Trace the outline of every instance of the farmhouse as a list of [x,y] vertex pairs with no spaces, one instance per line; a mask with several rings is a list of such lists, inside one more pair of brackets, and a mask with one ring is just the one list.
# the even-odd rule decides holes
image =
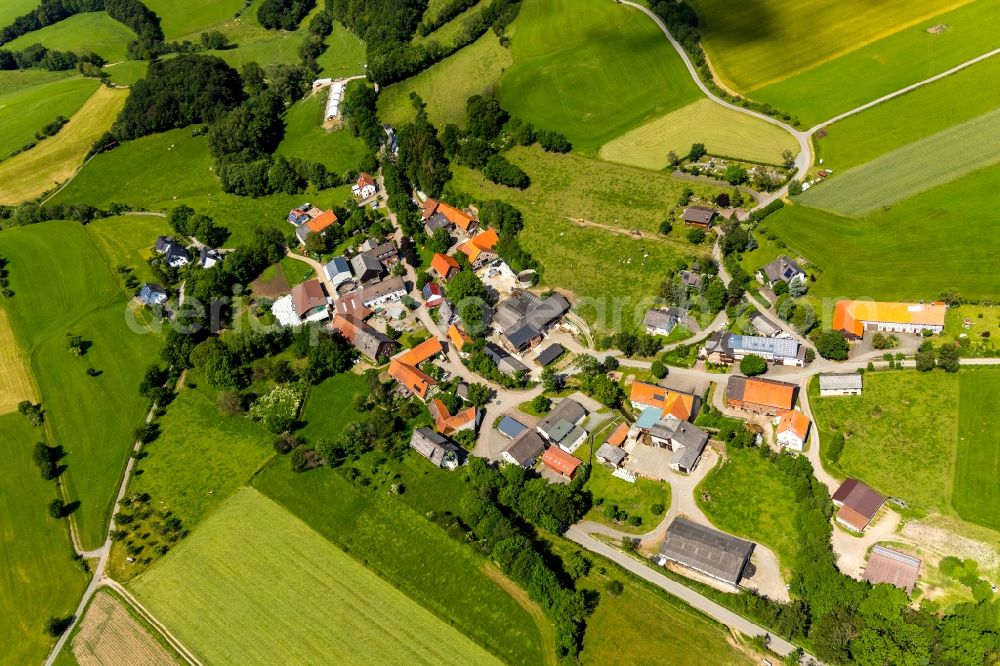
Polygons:
[[352,276],[350,264],[344,257],[335,257],[323,266],[322,270],[324,278],[335,287],[346,281],[350,280]]
[[611,467],[616,468],[620,467],[629,454],[621,448],[607,443],[603,443],[596,452],[595,456],[599,461]]
[[686,269],[681,271],[679,275],[681,284],[686,287],[696,288],[696,289],[701,287],[703,280],[703,276],[695,271]]
[[862,376],[858,373],[845,373],[841,374],[835,374],[819,375],[820,397],[862,395],[863,383]]
[[565,349],[559,343],[553,343],[541,351],[534,360],[535,364],[544,367],[549,365],[565,353]]
[[442,280],[447,280],[462,269],[459,264],[453,257],[440,253],[435,253],[432,258],[431,264],[431,268]]
[[685,209],[682,218],[686,226],[710,229],[714,220],[716,213],[715,209],[699,206],[690,206]]
[[191,255],[183,246],[177,243],[170,237],[160,236],[155,240],[154,250],[159,254],[164,255],[164,260],[169,267],[174,268],[178,268],[189,264],[191,260]]
[[429,308],[433,308],[439,306],[444,300],[443,292],[440,286],[435,282],[427,282],[421,291],[425,304]]
[[292,289],[291,296],[295,314],[300,322],[311,322],[323,320],[329,318],[328,299],[321,283],[314,279],[298,284]]
[[388,373],[391,377],[396,380],[405,392],[413,395],[423,400],[426,398],[428,390],[438,383],[434,379],[416,367],[402,363],[395,359],[390,362]]
[[768,337],[774,337],[782,334],[782,329],[759,312],[756,312],[749,317],[749,323],[761,336]]
[[358,177],[355,185],[352,186],[352,193],[361,200],[365,200],[373,196],[377,193],[377,186],[374,180],[369,173],[361,172]]
[[805,349],[796,341],[789,338],[776,338],[741,335],[723,331],[718,331],[709,336],[699,355],[710,362],[717,363],[730,363],[741,360],[751,354],[762,357],[769,362],[789,366],[805,366]]
[[875,545],[872,549],[864,572],[865,580],[873,584],[878,584],[882,583],[892,585],[911,594],[919,577],[921,559],[880,545]]
[[286,219],[293,225],[297,227],[303,224],[309,220],[320,215],[322,210],[308,203],[304,204],[291,210]]
[[505,462],[527,468],[532,467],[545,449],[545,442],[535,430],[526,429],[514,438],[512,442],[501,452],[500,457]]
[[570,308],[568,301],[561,294],[554,294],[543,300],[527,291],[517,290],[509,297],[497,305],[492,319],[501,331],[501,340],[514,351],[521,352],[541,342],[544,332],[561,319]]
[[166,302],[168,298],[167,293],[163,287],[157,284],[149,283],[143,283],[136,298],[139,302],[149,306],[160,305]]
[[499,241],[498,235],[495,229],[491,227],[458,246],[458,250],[465,254],[473,268],[478,268],[498,257],[494,249]]
[[794,409],[781,416],[778,420],[776,431],[776,436],[778,443],[792,450],[802,451],[807,438],[811,423],[809,418],[799,410]]
[[567,478],[572,479],[576,470],[583,461],[567,453],[558,447],[553,446],[547,449],[542,456],[541,460],[543,465]]
[[758,272],[758,278],[770,287],[774,287],[777,282],[782,281],[788,283],[797,278],[804,281],[807,277],[798,264],[785,255],[780,255],[774,260],[760,269]]
[[630,402],[633,408],[638,411],[643,411],[650,407],[660,411],[656,418],[669,415],[681,420],[689,420],[696,414],[699,398],[692,394],[681,392],[642,382],[633,382],[630,393]]
[[358,289],[343,295],[335,301],[335,310],[337,314],[348,316],[354,316],[356,319],[363,320],[367,319],[372,313],[368,308],[364,307],[361,301],[362,291]]
[[457,432],[475,429],[478,424],[479,410],[475,407],[470,407],[458,411],[455,415],[451,414],[444,402],[439,399],[433,399],[428,406],[430,414],[434,420],[437,431],[445,435],[450,435]]
[[358,350],[361,354],[377,363],[384,361],[398,347],[397,343],[384,334],[371,327],[363,321],[353,316],[344,316],[336,313],[330,325],[331,329],[339,333]]
[[755,544],[698,524],[683,518],[676,518],[667,529],[665,537],[658,552],[666,559],[735,587],[742,577],[744,569],[753,551]]
[[686,421],[667,416],[660,419],[645,431],[650,444],[657,447],[666,449],[674,453],[671,459],[670,466],[674,471],[687,474],[691,473],[696,467],[709,440],[708,434],[696,426]]
[[304,245],[309,236],[313,234],[323,234],[332,225],[338,221],[337,217],[331,210],[326,210],[319,215],[308,220],[296,229],[296,235],[300,242]]
[[371,281],[377,279],[383,274],[384,268],[383,264],[376,258],[369,254],[363,253],[354,256],[350,262],[357,280],[362,283]]
[[528,429],[528,427],[510,416],[504,416],[497,425],[496,428],[501,434],[509,439],[513,439],[515,438],[524,431]]
[[646,328],[646,332],[651,335],[661,335],[666,336],[670,334],[684,315],[683,311],[678,308],[669,308],[665,310],[656,309],[647,310],[644,319],[644,324]]
[[833,504],[839,507],[836,517],[837,521],[851,530],[858,532],[863,532],[885,501],[885,497],[875,491],[857,479],[850,478],[845,480],[832,497]]
[[361,301],[364,306],[368,308],[374,308],[389,302],[400,300],[406,293],[405,284],[402,277],[397,276],[388,278],[365,287],[361,291]]
[[425,427],[415,429],[411,437],[410,446],[429,461],[438,467],[453,470],[459,466],[459,448],[445,437]]
[[360,253],[365,254],[375,259],[386,266],[390,266],[398,261],[398,249],[394,242],[390,240],[377,245],[372,239],[368,239],[358,247]]
[[568,453],[575,451],[585,440],[588,433],[578,425],[588,414],[587,410],[579,403],[569,398],[565,398],[556,405],[543,420],[539,422],[536,429],[548,441],[559,446]]
[[921,333],[926,329],[936,334],[943,332],[947,305],[941,302],[923,303],[856,301],[842,300],[835,304],[833,324],[832,328],[850,339],[861,339],[866,330],[903,333]]
[[427,198],[424,203],[422,211],[422,220],[427,228],[429,223],[435,228],[448,228],[453,226],[467,232],[477,223],[474,216],[468,212],[461,210],[446,203],[438,201],[432,198]]
[[738,375],[729,377],[726,387],[726,404],[730,407],[771,416],[783,415],[794,407],[797,397],[798,389],[797,385],[764,378],[750,378]]

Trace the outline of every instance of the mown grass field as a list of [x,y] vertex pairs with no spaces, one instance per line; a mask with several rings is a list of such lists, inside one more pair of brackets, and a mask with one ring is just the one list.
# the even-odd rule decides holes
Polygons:
[[935,298],[946,289],[956,289],[964,296],[972,298],[995,298],[1000,292],[1000,276],[995,269],[997,246],[992,234],[985,233],[978,224],[962,224],[960,220],[978,220],[1000,202],[996,186],[1000,167],[994,166],[908,199],[887,211],[878,211],[860,219],[846,218],[803,206],[789,206],[765,220],[764,225],[787,244],[786,254],[804,256],[824,272],[809,289],[813,296],[836,298],[922,299]]
[[[302,21],[298,29],[293,31],[274,31],[263,28],[257,20],[257,12],[262,0],[254,0],[238,17],[210,27],[225,34],[231,42],[237,44],[236,48],[212,52],[238,69],[247,62],[254,61],[264,66],[272,64],[295,64],[299,62],[298,49],[306,33],[306,29],[312,17],[324,7],[323,3],[317,3],[315,8]],[[199,35],[193,34],[188,37],[194,40]],[[175,4],[179,0],[166,0]]]
[[[251,488],[240,490],[172,553],[133,584],[136,595],[204,660],[221,664],[274,661],[285,662],[320,658],[336,662],[421,663],[499,663],[480,647],[344,553],[283,508]],[[446,569],[445,561],[437,560],[439,568]],[[264,523],[266,531],[256,529]]]
[[798,151],[798,144],[790,134],[779,128],[756,118],[727,109],[707,99],[702,99],[644,124],[603,145],[598,152],[601,159],[659,171],[668,166],[667,154],[672,151],[683,157],[695,142],[703,143],[711,154],[736,157],[759,162],[780,163],[783,150]]
[[[414,454],[407,456],[401,466],[390,463],[387,474],[399,469],[407,489],[399,498],[348,481],[344,471],[323,469],[301,475],[291,472],[286,460],[276,460],[255,477],[253,486],[275,500],[385,580],[509,663],[541,664],[549,657],[534,618],[498,583],[484,572],[487,561],[466,545],[454,540],[425,517],[427,511],[453,511],[467,488],[461,472],[449,474],[434,468]],[[551,625],[544,619],[544,629],[551,632]]]
[[333,24],[333,30],[325,40],[328,49],[317,58],[317,63],[320,67],[322,76],[338,78],[347,76],[363,74],[366,59],[364,43],[336,20]]
[[952,501],[956,510],[963,519],[1000,531],[1000,513],[996,510],[1000,499],[1000,416],[996,407],[1000,399],[1000,372],[962,370],[959,380],[959,396],[957,457]]
[[119,85],[130,86],[134,84],[139,80],[145,78],[148,68],[148,61],[123,61],[112,66],[106,67],[104,71],[108,74],[111,81]]
[[17,404],[23,400],[37,401],[37,394],[26,357],[23,351],[19,348],[6,309],[0,309],[0,414],[5,414],[16,411]]
[[877,209],[891,206],[918,193],[959,178],[974,171],[1000,162],[1000,109],[998,109],[882,155],[862,165],[831,177],[825,182],[805,192],[798,198],[803,204],[845,215],[860,216]]
[[514,63],[500,80],[498,95],[505,109],[539,127],[563,132],[577,149],[593,155],[605,143],[643,123],[697,100],[700,95],[683,64],[655,24],[643,14],[633,9],[601,0],[528,0],[522,4],[511,43]]
[[[797,505],[794,494],[775,465],[760,456],[755,449],[731,449],[727,450],[727,458],[709,474],[696,490],[698,505],[715,526],[727,532],[760,543],[774,551],[779,558],[783,572],[789,572],[798,551],[798,535],[795,522]],[[703,493],[707,493],[709,500],[705,499]]]
[[146,260],[154,254],[152,247],[158,235],[170,235],[171,229],[165,218],[148,215],[124,215],[94,220],[88,224],[87,229],[112,269],[122,265],[131,268],[136,278],[141,281],[155,281],[155,277]]
[[[797,115],[805,126],[812,126],[896,90],[928,78],[1000,46],[993,28],[1000,19],[1000,4],[987,0],[977,0],[933,17],[929,17],[893,34],[782,81],[754,90],[751,97]],[[944,33],[932,34],[927,32],[927,28],[939,24],[948,25]],[[785,61],[787,49],[783,46],[775,62]],[[811,33],[821,23],[811,23],[803,28]],[[851,40],[857,36],[846,30],[840,38]],[[913,16],[930,3],[920,1]],[[888,5],[869,5],[874,12]],[[955,2],[940,3],[942,11]],[[815,6],[810,2],[790,10]],[[781,17],[787,16],[786,9],[782,6]],[[844,9],[853,9],[854,5],[844,4]],[[793,57],[786,62],[797,62]]]
[[57,135],[42,142],[33,149],[0,163],[0,204],[17,204],[37,197],[57,184],[70,178],[82,163],[87,152],[96,140],[108,129],[127,99],[127,91],[100,86],[89,98]]
[[827,3],[820,0],[810,0],[792,5],[780,0],[767,0],[735,6],[725,0],[694,0],[693,5],[700,14],[704,46],[716,70],[724,81],[738,90],[748,92],[814,67],[893,34],[910,25],[933,24],[932,17],[967,0],[889,0],[879,3]]
[[367,395],[367,385],[363,376],[352,373],[343,373],[326,379],[320,384],[311,388],[300,419],[306,424],[297,434],[314,444],[322,439],[336,440],[349,422],[361,416],[353,408],[353,398],[358,395]]
[[69,537],[64,524],[48,516],[47,505],[57,495],[54,482],[43,481],[32,459],[32,445],[42,437],[41,430],[35,429],[19,414],[0,415],[0,486],[3,490],[0,494],[0,645],[4,646],[0,662],[7,664],[40,663],[51,645],[50,638],[43,632],[48,617],[70,614],[76,606],[88,579],[73,561]]
[[491,91],[494,83],[512,63],[510,51],[501,46],[495,34],[489,31],[479,39],[451,56],[410,78],[383,89],[378,100],[379,118],[385,122],[398,126],[406,123],[416,116],[409,98],[410,92],[416,92],[427,104],[426,111],[431,122],[439,126],[448,123],[455,123],[464,127],[467,97]]
[[329,131],[321,127],[329,90],[325,89],[298,102],[288,109],[285,118],[285,135],[277,150],[278,154],[322,163],[334,173],[343,173],[349,170],[356,170],[360,161],[367,151],[364,142],[345,128]]
[[0,95],[0,125],[5,129],[0,136],[0,160],[6,159],[11,152],[32,141],[36,141],[35,134],[45,125],[55,120],[59,115],[69,118],[80,108],[99,86],[99,82],[93,79],[73,78],[57,80],[47,83],[24,88]]
[[167,666],[184,663],[174,651],[151,633],[152,629],[116,594],[101,588],[93,598],[86,612],[60,656],[72,657],[82,666],[113,664],[126,662],[156,666]]
[[15,17],[25,14],[39,6],[35,0],[6,0],[0,4],[0,25],[7,26]]
[[824,159],[824,166],[841,171],[867,162],[886,153],[980,116],[1000,107],[1000,103],[992,83],[1000,78],[1000,57],[993,57],[952,75],[829,126],[827,136],[814,140],[818,156]]
[[[660,282],[676,269],[677,261],[685,257],[700,257],[711,251],[707,245],[694,246],[686,240],[684,228],[677,224],[669,236],[658,234],[658,226],[675,204],[680,193],[688,184],[664,174],[606,163],[575,155],[554,155],[535,148],[516,148],[506,155],[531,175],[532,185],[523,192],[492,184],[481,173],[455,166],[453,187],[480,200],[502,198],[523,211],[525,227],[519,234],[519,242],[543,265],[542,285],[572,290],[579,313],[601,330],[621,330],[640,321],[656,293]],[[722,190],[709,186],[695,185],[696,195],[713,196]],[[585,219],[612,229],[580,225],[566,218]],[[639,230],[648,236],[638,239],[629,232]]]
[[149,0],[145,4],[161,18],[161,25],[166,39],[171,40],[185,36],[193,42],[201,31],[213,28],[217,24],[232,18],[243,6],[242,0]]
[[[82,503],[75,514],[84,546],[93,547],[102,540],[113,494],[132,443],[132,432],[146,414],[147,402],[137,394],[137,386],[145,367],[156,358],[160,336],[127,322],[128,304],[116,277],[86,228],[74,222],[50,222],[4,231],[0,237],[0,252],[10,260],[10,282],[15,295],[6,308],[20,348],[27,351],[46,415],[46,429],[50,443],[64,446],[68,471],[63,478],[69,498]],[[92,344],[83,357],[74,356],[65,349],[65,334],[72,332]],[[88,377],[84,371],[90,366],[102,372],[98,377]]]
[[25,70],[0,70],[0,95],[5,95],[12,92],[17,92],[29,87],[74,77],[75,73],[71,71],[50,72],[46,70],[33,68]]
[[106,13],[102,11],[81,13],[22,36],[4,45],[5,50],[20,51],[33,44],[40,43],[50,49],[80,53],[87,51],[95,52],[109,62],[116,62],[126,59],[126,45],[136,38],[135,33],[124,24],[113,19]]

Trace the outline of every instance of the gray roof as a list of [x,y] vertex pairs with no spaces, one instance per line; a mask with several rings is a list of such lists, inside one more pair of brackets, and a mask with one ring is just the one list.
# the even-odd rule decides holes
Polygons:
[[538,307],[542,301],[536,296],[528,291],[518,290],[497,305],[493,319],[504,331],[512,327],[532,309]]
[[780,255],[773,261],[763,267],[763,271],[767,277],[768,281],[772,283],[780,280],[789,281],[798,273],[805,273],[795,262],[785,255]]
[[763,335],[769,337],[773,336],[781,331],[780,327],[769,320],[759,312],[756,312],[750,316],[749,321],[753,328]]
[[680,283],[686,286],[697,287],[701,285],[702,279],[702,275],[696,272],[689,270],[682,270],[680,273]]
[[375,257],[366,253],[362,253],[353,257],[350,262],[356,277],[361,280],[367,279],[381,274],[383,270],[383,264]]
[[454,456],[459,450],[457,446],[441,435],[429,428],[423,427],[415,429],[411,437],[410,446],[434,464],[440,467],[449,455]]
[[397,247],[394,242],[390,240],[383,243],[363,252],[362,254],[372,257],[380,261],[396,255],[398,251]]
[[523,431],[528,429],[526,425],[509,416],[504,416],[497,426],[497,430],[506,436],[512,439],[516,437]]
[[660,553],[668,559],[733,585],[737,584],[741,578],[743,569],[753,550],[755,544],[695,523],[683,518],[676,518],[667,530],[666,536],[660,546]]
[[138,295],[139,300],[150,305],[160,303],[167,299],[167,294],[164,288],[157,284],[144,282]]
[[313,233],[311,229],[305,224],[301,224],[303,225],[297,227],[295,232],[298,240],[304,244],[309,236]]
[[330,277],[334,277],[342,273],[350,273],[350,263],[343,257],[339,256],[332,259],[324,265],[324,269]]
[[538,423],[538,429],[547,434],[549,438],[555,441],[561,441],[561,439],[556,439],[552,434],[561,420],[567,422],[572,426],[583,420],[588,414],[587,410],[578,402],[570,398],[565,398],[556,405],[543,420]]
[[657,309],[651,309],[646,311],[644,319],[644,325],[649,328],[661,329],[671,332],[678,322],[678,318],[675,312],[666,311]]
[[509,355],[504,349],[492,342],[487,342],[484,346],[484,352],[494,363],[499,364],[500,361],[509,356]]
[[515,332],[519,328],[529,325],[539,332],[543,331],[564,315],[571,308],[569,303],[561,294],[553,294],[543,301],[529,292],[521,290],[513,294],[498,305],[493,316],[493,321],[507,334]]
[[615,466],[619,466],[623,460],[627,457],[627,453],[619,447],[615,447],[609,444],[605,443],[596,451],[596,457],[607,461]]
[[452,225],[451,221],[444,215],[440,213],[435,213],[424,221],[425,227],[430,234],[439,229],[450,229]]
[[685,446],[675,450],[671,460],[671,466],[682,468],[688,472],[692,471],[703,453],[706,445],[707,440],[696,446]]
[[503,450],[519,464],[523,466],[539,457],[545,449],[545,443],[541,436],[534,430],[527,429],[514,438],[515,439]]
[[512,356],[504,356],[497,364],[498,370],[504,374],[511,375],[521,371],[528,371],[529,369],[522,363]]
[[750,353],[768,353],[780,358],[797,358],[801,352],[799,343],[793,339],[729,334],[723,337],[724,343],[735,352]]
[[539,353],[535,360],[539,365],[546,366],[554,361],[566,351],[559,343],[553,343]]
[[709,224],[716,214],[715,210],[710,208],[699,206],[691,206],[686,208],[683,214],[683,220],[686,222],[701,224]]
[[515,349],[520,350],[526,347],[536,338],[541,334],[534,326],[529,323],[523,323],[515,328],[509,329],[503,334],[509,344]]
[[402,277],[397,276],[388,278],[370,285],[362,289],[362,294],[361,299],[363,304],[376,300],[394,292],[405,292],[405,284]]
[[676,446],[687,448],[698,449],[699,456],[710,438],[707,433],[691,423],[671,417],[667,417],[660,420],[649,429],[651,435],[664,440],[669,440]]
[[862,390],[862,376],[857,373],[847,373],[845,374],[828,374],[819,376],[819,384],[821,390]]

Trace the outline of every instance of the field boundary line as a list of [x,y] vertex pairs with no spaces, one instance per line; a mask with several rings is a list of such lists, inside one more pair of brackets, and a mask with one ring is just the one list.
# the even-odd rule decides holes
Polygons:
[[155,629],[178,653],[190,666],[204,666],[203,662],[175,636],[140,602],[121,584],[110,578],[103,578],[102,586],[114,591]]
[[538,630],[546,666],[557,666],[558,662],[556,658],[556,641],[552,623],[535,601],[531,600],[525,591],[508,578],[501,570],[490,562],[486,562],[481,568],[482,573],[504,590],[532,619]]

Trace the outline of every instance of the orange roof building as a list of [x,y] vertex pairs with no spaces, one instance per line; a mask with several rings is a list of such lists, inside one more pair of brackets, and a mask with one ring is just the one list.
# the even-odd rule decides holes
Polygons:
[[726,387],[726,402],[730,407],[741,408],[749,411],[772,416],[783,415],[793,409],[798,395],[798,385],[762,378],[752,378],[736,375],[729,377]]
[[460,330],[457,325],[453,323],[449,326],[448,333],[449,338],[456,349],[461,352],[465,345],[473,342],[472,338]]
[[453,257],[440,253],[435,253],[431,262],[431,267],[442,279],[446,280],[461,269],[460,265]]
[[479,410],[474,406],[459,411],[452,415],[442,400],[434,398],[430,403],[428,407],[431,414],[434,419],[436,428],[439,433],[446,435],[461,431],[475,429]]
[[316,217],[309,220],[306,224],[309,229],[314,233],[321,233],[330,226],[338,221],[337,215],[330,210],[326,210]]
[[694,395],[671,390],[655,385],[642,382],[633,382],[630,395],[630,401],[634,409],[641,410],[651,407],[661,410],[663,416],[671,415],[680,420],[690,421],[693,415],[696,397]]
[[430,387],[437,384],[436,380],[417,368],[413,366],[402,363],[397,360],[391,360],[389,368],[389,375],[408,391],[421,399],[425,398]]
[[458,250],[464,253],[468,258],[471,263],[475,263],[485,253],[491,255],[495,254],[494,250],[499,241],[498,235],[495,229],[491,227],[469,240],[459,246]]
[[811,423],[810,419],[801,411],[793,409],[780,417],[776,431],[777,442],[793,450],[801,451],[807,439]]
[[434,338],[429,338],[407,351],[397,356],[395,360],[408,365],[418,366],[428,360],[443,352],[443,347],[442,342]]
[[861,301],[840,300],[835,305],[832,328],[849,338],[858,339],[862,338],[866,329],[872,329],[883,332],[922,333],[925,329],[937,333],[943,332],[947,305],[941,302],[919,303]]
[[614,447],[620,447],[625,442],[629,429],[629,423],[624,422],[618,426],[604,442]]
[[424,221],[436,214],[440,214],[457,227],[467,232],[476,223],[476,219],[464,211],[457,208],[446,203],[440,202],[432,198],[427,198],[424,203],[422,217]]
[[543,454],[541,460],[544,465],[556,472],[568,478],[572,478],[582,461],[571,454],[567,453],[557,446],[550,446]]

